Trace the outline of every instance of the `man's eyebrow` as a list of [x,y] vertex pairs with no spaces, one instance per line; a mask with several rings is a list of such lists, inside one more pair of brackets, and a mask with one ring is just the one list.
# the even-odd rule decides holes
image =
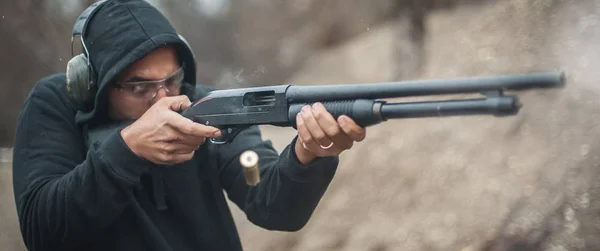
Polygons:
[[134,77],[130,77],[125,80],[125,82],[131,82],[148,81],[153,81],[153,79],[146,78],[139,76],[132,76]]

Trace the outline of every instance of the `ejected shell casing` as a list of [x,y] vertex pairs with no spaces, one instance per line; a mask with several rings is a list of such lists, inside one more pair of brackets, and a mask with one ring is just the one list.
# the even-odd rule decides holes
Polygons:
[[259,170],[258,163],[259,158],[256,152],[249,150],[242,153],[240,157],[240,162],[244,169],[244,173],[245,179],[247,184],[251,186],[256,186],[260,181],[260,174]]

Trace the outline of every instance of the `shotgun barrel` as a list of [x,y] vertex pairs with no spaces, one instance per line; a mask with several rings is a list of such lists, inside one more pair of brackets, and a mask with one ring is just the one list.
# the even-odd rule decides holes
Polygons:
[[530,89],[549,88],[557,88],[565,86],[565,74],[561,72],[547,72],[545,73],[538,73],[465,78],[409,81],[356,84],[322,85],[323,86],[290,86],[286,92],[286,97],[290,103],[302,102],[318,102],[334,100],[369,99],[376,99],[449,94],[456,94],[477,93],[489,91],[508,91],[512,90],[519,91]]

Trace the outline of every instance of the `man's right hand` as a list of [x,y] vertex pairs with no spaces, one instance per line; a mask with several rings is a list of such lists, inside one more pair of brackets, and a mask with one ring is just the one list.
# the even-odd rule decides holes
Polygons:
[[205,142],[206,138],[212,138],[221,136],[218,128],[203,125],[192,121],[182,116],[177,112],[190,106],[192,102],[184,95],[173,97],[163,97],[150,108],[135,122],[121,131],[121,135],[125,142],[134,153],[143,158],[157,164],[161,164],[170,165],[179,163],[189,160],[193,157],[195,151]]

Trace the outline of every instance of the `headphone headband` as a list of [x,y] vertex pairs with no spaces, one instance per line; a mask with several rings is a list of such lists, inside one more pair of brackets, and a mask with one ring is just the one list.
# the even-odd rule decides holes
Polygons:
[[95,13],[100,8],[96,8],[98,7],[105,3],[108,0],[102,0],[97,2],[96,2],[91,5],[82,12],[77,18],[73,28],[72,35],[73,36],[81,36],[84,34],[88,21]]
[[73,58],[73,41],[75,36],[80,36],[82,45],[86,56],[89,56],[87,50],[83,37],[84,34],[87,27],[88,22],[93,16],[100,8],[99,7],[104,4],[108,0],[102,0],[94,3],[85,9],[77,18],[73,27],[71,39],[71,55]]

